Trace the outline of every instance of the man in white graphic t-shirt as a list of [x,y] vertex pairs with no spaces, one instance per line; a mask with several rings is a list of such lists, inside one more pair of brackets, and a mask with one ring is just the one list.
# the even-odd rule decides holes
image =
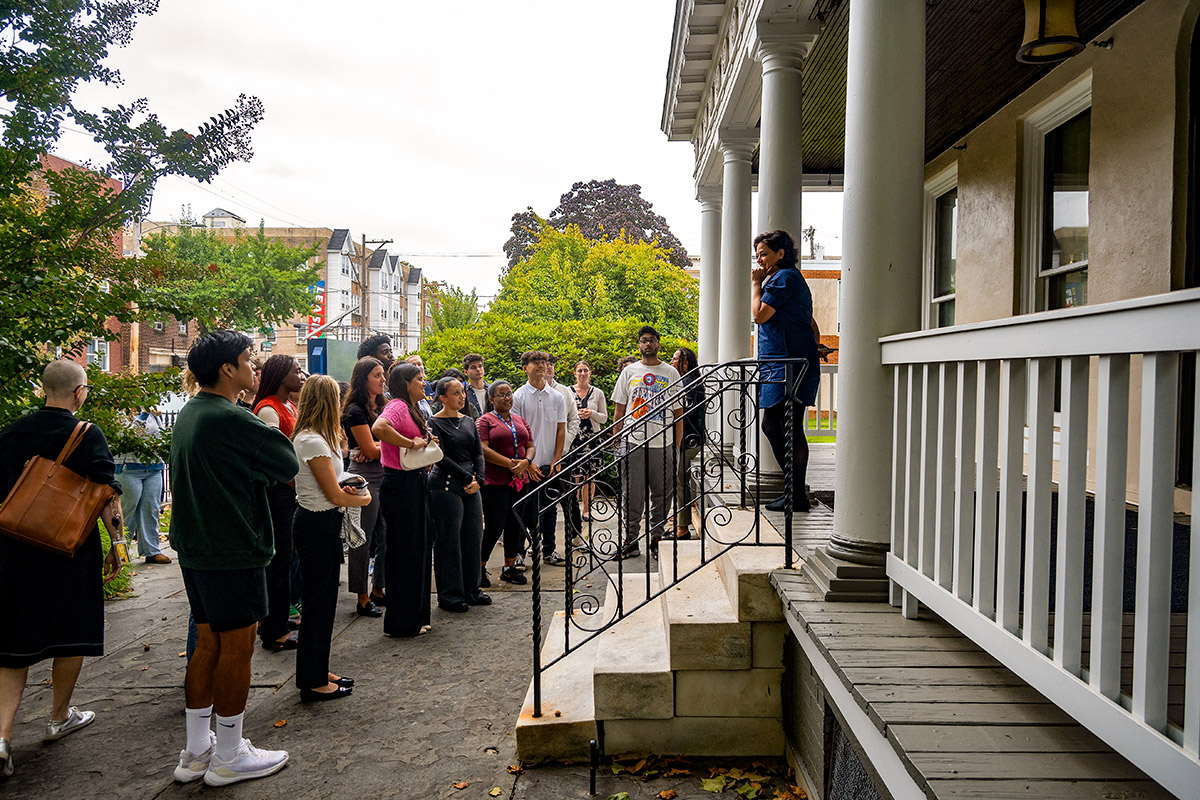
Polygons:
[[[665,534],[670,502],[674,492],[674,476],[670,458],[675,443],[682,440],[682,424],[683,404],[679,398],[667,399],[664,393],[681,379],[675,368],[659,360],[660,336],[653,327],[646,325],[638,330],[638,347],[642,359],[622,369],[612,395],[615,408],[614,436],[619,436],[624,428],[627,456],[625,475],[625,535],[619,558],[630,558],[640,556],[638,538],[648,493],[650,502],[649,516],[650,550],[652,556],[657,556],[657,542]],[[678,395],[678,386],[672,391]]]

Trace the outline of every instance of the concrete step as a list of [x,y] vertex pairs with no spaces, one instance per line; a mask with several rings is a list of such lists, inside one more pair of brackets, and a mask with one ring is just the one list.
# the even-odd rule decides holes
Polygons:
[[[674,680],[670,665],[661,599],[656,598],[627,616],[603,634],[604,644],[596,653],[593,680],[595,717],[601,720],[628,719],[668,719],[674,715]],[[646,599],[646,580],[644,575],[628,576],[623,579],[625,603],[627,609]],[[610,616],[617,603],[616,586],[615,582],[609,584],[605,602],[606,616]],[[661,584],[658,574],[651,574],[650,591],[657,592]]]
[[[874,602],[886,597],[889,590],[889,581],[885,578],[873,578],[853,577],[840,574],[838,569],[830,567],[830,560],[816,556],[815,549],[808,554],[801,569],[802,574],[809,579],[820,594],[829,602]],[[857,565],[849,568],[857,572]]]
[[[547,760],[580,760],[589,758],[589,741],[598,737],[593,692],[593,668],[601,637],[592,637],[578,649],[544,672],[541,679],[542,717],[534,718],[533,684],[531,680],[516,727],[517,753],[522,762],[535,763]],[[543,663],[563,653],[565,612],[557,612],[551,622],[542,649]],[[581,641],[583,633],[572,630],[572,642],[578,632]]]
[[780,719],[737,717],[674,717],[666,720],[613,720],[605,722],[605,752],[612,754],[627,752],[646,752],[648,747],[658,754],[684,754],[694,756],[780,756],[784,754],[784,735]]
[[[664,593],[662,606],[666,630],[671,670],[727,670],[746,669],[751,666],[751,622],[738,620],[721,576],[714,566],[701,570]],[[701,544],[697,539],[676,542],[664,541],[660,543],[660,574],[666,586],[672,567],[672,550],[678,551],[679,574],[683,574],[700,564]]]
[[778,720],[782,717],[781,688],[782,667],[771,669],[680,671],[675,674],[675,715],[679,717],[757,717]]
[[754,511],[738,509],[726,509],[729,515],[727,524],[716,526],[706,526],[705,534],[717,547],[732,542],[762,542],[756,545],[746,544],[732,547],[717,559],[717,565],[732,605],[741,621],[783,621],[783,611],[778,595],[770,584],[770,573],[785,564],[785,551],[783,538],[765,518],[761,518],[757,536],[754,527]]

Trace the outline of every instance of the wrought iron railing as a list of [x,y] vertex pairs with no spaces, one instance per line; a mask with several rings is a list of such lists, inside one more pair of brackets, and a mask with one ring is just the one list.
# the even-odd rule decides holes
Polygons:
[[[756,513],[751,528],[725,538],[721,534],[734,518],[730,505],[758,508],[761,503],[783,496],[785,568],[793,565],[792,528],[791,459],[781,466],[782,474],[764,468],[760,455],[759,394],[764,386],[783,385],[786,397],[794,397],[808,365],[803,359],[740,360],[701,367],[669,386],[647,405],[637,406],[564,457],[560,473],[532,487],[515,503],[518,516],[525,519],[532,545],[531,578],[533,613],[533,717],[541,717],[541,674],[594,637],[652,601],[735,546],[780,546],[779,536],[763,535],[761,516]],[[588,519],[567,518],[564,527],[566,564],[563,594],[563,652],[543,657],[542,539],[536,517],[557,505],[571,506],[570,499],[585,486],[593,492]],[[681,565],[677,548],[669,547],[671,562],[664,571],[657,565],[658,541],[673,538],[680,511],[697,522],[700,562]],[[785,452],[792,453],[795,437],[804,435],[792,403],[785,403]],[[661,480],[667,505],[651,516],[651,478]],[[646,576],[632,593],[624,580],[627,575]],[[684,481],[690,486],[681,509],[679,487]],[[647,523],[630,519],[639,504]],[[610,591],[616,603],[604,603]],[[650,576],[661,573],[664,580],[657,582]]]

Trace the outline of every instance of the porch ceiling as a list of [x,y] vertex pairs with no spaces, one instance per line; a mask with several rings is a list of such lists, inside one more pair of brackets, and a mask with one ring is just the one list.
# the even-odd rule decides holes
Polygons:
[[[927,49],[926,162],[940,154],[1050,71],[1054,65],[1029,65],[1016,62],[1015,55],[1023,35],[1023,4],[1018,0],[927,0]],[[819,4],[815,13],[824,17],[823,33],[805,63],[803,152],[806,173],[842,173],[844,166],[846,67],[850,0],[831,0]],[[1077,0],[1078,33],[1089,43],[1144,0]]]

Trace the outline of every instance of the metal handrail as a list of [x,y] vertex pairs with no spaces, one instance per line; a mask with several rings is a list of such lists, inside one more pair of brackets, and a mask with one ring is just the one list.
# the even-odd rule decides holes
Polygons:
[[[758,394],[763,386],[783,385],[786,397],[794,398],[809,364],[802,358],[748,359],[703,366],[669,385],[657,398],[609,424],[580,447],[564,456],[559,477],[544,481],[518,498],[513,509],[525,522],[532,545],[533,717],[541,717],[541,674],[589,641],[737,546],[778,546],[778,541],[763,541],[759,514],[750,530],[737,541],[727,542],[710,536],[709,526],[722,527],[732,519],[724,496],[727,478],[736,486],[737,505],[760,504],[762,469],[758,451]],[[537,518],[589,483],[598,492],[589,517],[578,530],[569,517],[564,527],[567,555],[565,566],[563,652],[543,662],[541,565],[543,542]],[[688,467],[685,480],[694,481],[700,518],[701,563],[681,572],[677,548],[671,548],[672,560],[667,579],[656,590],[652,585],[651,555],[661,538],[673,538],[675,520],[680,511],[676,489],[681,451],[678,429],[692,421],[693,437],[683,442],[697,463]],[[651,519],[643,532],[639,517],[637,538],[623,542],[632,470],[639,466],[643,476],[650,477],[653,458],[665,485],[671,487],[669,504],[656,527]],[[636,599],[625,597],[623,548],[632,543],[646,547],[645,590]],[[793,566],[792,461],[787,457],[783,473],[785,567]],[[791,454],[796,434],[804,435],[793,403],[785,403],[785,449]],[[602,615],[603,598],[593,585],[615,590],[616,608]],[[661,419],[680,403],[685,407],[676,424],[663,425]],[[643,508],[650,517],[649,480],[642,480]],[[572,638],[572,627],[584,635]],[[667,450],[659,457],[652,450]]]

